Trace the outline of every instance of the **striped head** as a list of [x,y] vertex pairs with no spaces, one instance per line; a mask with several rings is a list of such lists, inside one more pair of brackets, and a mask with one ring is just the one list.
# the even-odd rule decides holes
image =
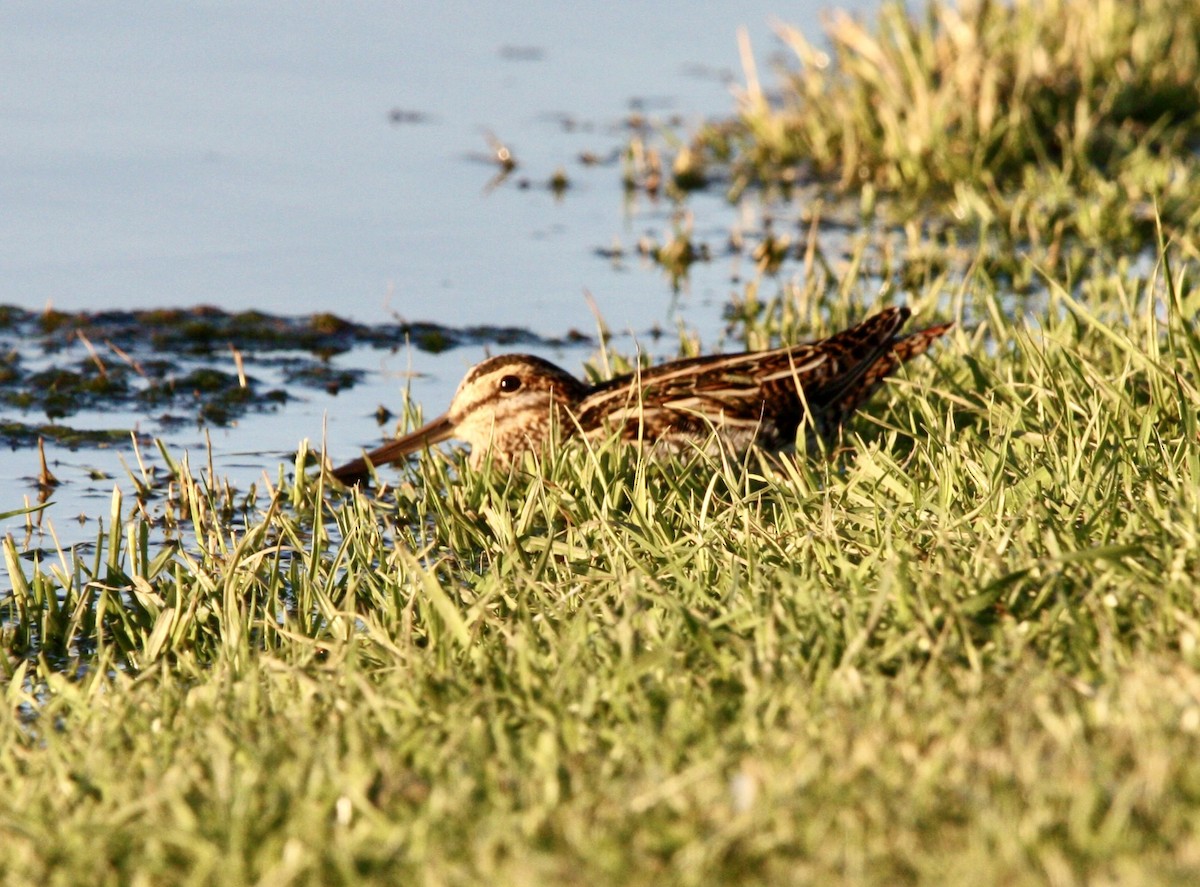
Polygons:
[[452,432],[449,436],[463,440],[471,445],[471,464],[478,468],[490,452],[494,463],[508,465],[525,451],[539,449],[547,442],[554,420],[564,424],[564,431],[570,432],[569,420],[565,420],[560,411],[574,409],[589,389],[577,379],[550,362],[528,354],[509,354],[490,358],[473,367],[457,389],[447,413]]

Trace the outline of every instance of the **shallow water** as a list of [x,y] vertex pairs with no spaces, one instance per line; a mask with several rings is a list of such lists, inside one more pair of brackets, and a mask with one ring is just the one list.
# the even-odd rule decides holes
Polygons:
[[[696,329],[709,347],[719,346],[722,304],[737,287],[724,260],[694,267],[687,293],[675,296],[665,275],[631,253],[640,234],[670,229],[671,206],[623,196],[619,164],[582,165],[583,151],[608,159],[623,143],[630,112],[691,124],[733,111],[729,85],[741,81],[735,29],[747,26],[761,69],[775,47],[768,21],[777,14],[815,35],[818,5],[704,2],[681,4],[433,3],[288,6],[213,2],[148,6],[132,2],[49,7],[33,2],[6,3],[0,14],[0,114],[0,304],[69,310],[211,305],[286,314],[329,312],[371,324],[401,318],[450,324],[518,325],[550,338],[596,330],[586,291],[610,327],[652,347],[651,330]],[[307,389],[274,413],[245,416],[228,428],[209,428],[217,470],[244,484],[276,471],[301,439],[328,439],[338,459],[381,436],[372,416],[379,403],[397,410],[406,384],[429,416],[442,410],[464,369],[483,355],[482,345],[431,355],[397,344],[396,352],[363,348],[334,358],[334,365],[366,369],[367,381],[337,396]],[[65,537],[91,539],[115,483],[128,486],[123,464],[134,464],[132,447],[48,451],[61,485],[47,514]],[[204,428],[159,428],[153,416],[101,414],[68,417],[71,425],[135,427],[203,459]],[[8,479],[0,512],[35,494],[36,453],[22,449],[0,453],[0,477]],[[700,237],[720,242],[735,216],[718,195],[699,195],[690,202]],[[508,180],[490,188],[489,133],[510,146],[519,164]],[[539,349],[575,371],[595,345]],[[560,167],[571,185],[558,197],[546,185]],[[618,262],[597,253],[616,244],[627,252]],[[7,411],[8,418],[36,424],[45,416]],[[20,537],[20,518],[2,525]],[[232,359],[213,363],[232,372]]]

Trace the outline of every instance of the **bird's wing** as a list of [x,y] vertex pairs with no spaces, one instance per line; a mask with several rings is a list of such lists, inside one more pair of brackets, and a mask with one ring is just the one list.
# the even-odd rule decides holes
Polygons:
[[626,435],[656,437],[669,433],[685,434],[703,433],[705,425],[744,426],[747,430],[762,425],[791,436],[807,410],[815,411],[853,386],[895,341],[895,334],[910,313],[904,308],[889,308],[850,329],[821,341],[771,350],[692,358],[668,363],[602,383],[583,399],[578,410],[579,425],[586,431],[624,426]]

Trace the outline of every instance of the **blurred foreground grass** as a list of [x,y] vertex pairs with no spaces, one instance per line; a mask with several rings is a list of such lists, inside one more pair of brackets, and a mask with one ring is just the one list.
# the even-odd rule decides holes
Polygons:
[[[989,270],[995,243],[981,239],[962,273],[930,273],[909,293],[814,251],[795,280],[767,298],[756,280],[739,312],[748,342],[824,334],[886,301],[909,301],[922,317],[956,317],[956,332],[879,394],[830,461],[689,458],[647,463],[630,447],[567,445],[535,473],[509,478],[468,472],[454,461],[428,456],[399,472],[378,499],[329,489],[300,471],[235,495],[215,476],[172,465],[172,544],[152,543],[132,490],[93,553],[25,561],[12,539],[4,545],[11,595],[0,599],[0,665],[7,679],[0,735],[0,875],[7,883],[431,883],[983,883],[1188,882],[1200,876],[1200,427],[1199,254],[1193,212],[1154,228],[1164,242],[1141,256],[1097,245],[1074,271],[1030,260],[1039,295],[1026,306]],[[1143,4],[1148,34],[1186,16],[1166,2]],[[850,68],[846,75],[878,106],[896,99]],[[1044,129],[1038,110],[1007,109],[1008,119]],[[1172,157],[1193,176],[1196,156],[1173,141]],[[1080,3],[1046,5],[1066,27]],[[887,235],[865,230],[856,242],[865,253]],[[1164,133],[1178,121],[1150,115]]]

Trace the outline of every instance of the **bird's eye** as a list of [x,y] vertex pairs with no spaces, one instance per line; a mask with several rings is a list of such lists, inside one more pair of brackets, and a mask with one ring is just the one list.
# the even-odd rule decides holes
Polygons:
[[522,383],[520,378],[515,375],[504,375],[499,382],[499,388],[502,393],[513,393],[520,389]]

